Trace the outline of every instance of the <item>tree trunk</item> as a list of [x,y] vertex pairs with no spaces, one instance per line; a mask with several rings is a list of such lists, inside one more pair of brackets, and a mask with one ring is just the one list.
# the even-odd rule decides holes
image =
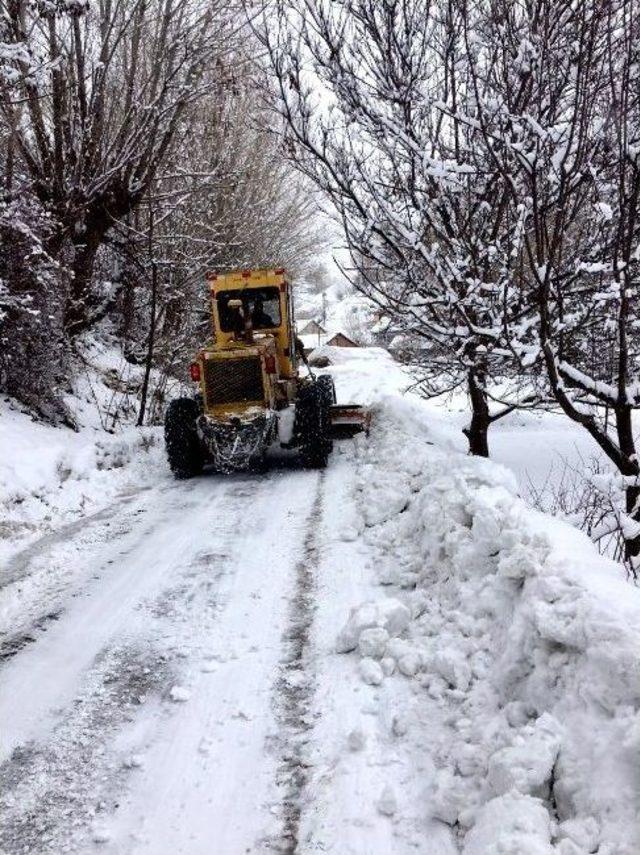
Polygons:
[[[636,523],[640,523],[640,487],[634,486],[626,487],[625,494],[626,512]],[[640,535],[633,537],[625,537],[625,558],[630,561],[640,555]]]
[[144,423],[148,393],[150,375],[153,359],[155,342],[156,320],[157,286],[157,266],[154,260],[151,267],[151,293],[150,322],[145,368],[141,392],[141,398],[137,426],[142,426]]
[[471,402],[472,412],[470,425],[462,430],[469,442],[469,453],[476,456],[489,457],[488,430],[490,423],[490,417],[488,403],[483,381],[483,377],[473,368],[468,375],[468,389]]
[[[632,421],[632,409],[627,406],[616,408],[616,426],[619,445],[621,450],[630,463],[622,475],[639,477],[636,461],[636,452]],[[628,486],[625,491],[625,511],[636,523],[640,523],[640,486]],[[629,562],[640,554],[640,535],[633,537],[625,537],[625,557]]]
[[83,243],[75,243],[75,255],[72,266],[73,277],[70,292],[65,311],[65,327],[68,332],[73,335],[85,329],[88,323],[93,305],[91,288],[93,269],[96,255],[101,244],[104,234],[95,232],[85,236]]
[[151,276],[150,322],[144,376],[141,391],[141,398],[137,426],[142,426],[144,422],[148,392],[150,375],[153,359],[155,342],[158,272],[154,252],[154,213],[151,202],[151,196],[149,195],[148,203],[149,211],[149,221],[147,239],[147,245]]

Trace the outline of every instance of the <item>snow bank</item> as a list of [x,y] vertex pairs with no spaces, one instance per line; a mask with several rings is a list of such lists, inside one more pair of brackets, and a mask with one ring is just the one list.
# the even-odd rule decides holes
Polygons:
[[[537,855],[542,853],[628,855],[640,851],[640,655],[640,592],[625,580],[622,568],[598,556],[588,539],[569,526],[535,512],[516,496],[515,477],[501,466],[443,449],[438,437],[441,428],[418,402],[394,396],[377,405],[370,442],[359,445],[360,465],[355,501],[366,538],[379,555],[379,581],[387,586],[392,599],[369,602],[353,610],[337,641],[338,650],[358,652],[361,679],[378,686],[395,672],[414,681],[441,710],[443,725],[429,734],[429,749],[437,769],[428,807],[434,817],[461,830],[464,855]],[[402,603],[412,619],[388,629],[384,614],[397,612]]]
[[0,462],[0,555],[61,523],[97,510],[116,498],[150,483],[154,476],[166,478],[161,465],[163,460],[161,436],[157,428],[122,428],[115,436],[94,428],[86,428],[76,432],[35,422],[27,415],[16,410],[6,401],[0,404],[0,446],[3,450]]
[[[0,558],[4,558],[17,548],[63,523],[96,511],[121,496],[168,477],[164,456],[161,429],[153,427],[137,428],[131,425],[137,401],[132,389],[137,389],[135,374],[141,368],[128,365],[114,349],[89,343],[87,347],[85,368],[75,380],[73,393],[68,396],[67,402],[78,421],[78,431],[37,422],[15,402],[6,398],[0,402]],[[109,427],[106,431],[104,423],[108,418]]]

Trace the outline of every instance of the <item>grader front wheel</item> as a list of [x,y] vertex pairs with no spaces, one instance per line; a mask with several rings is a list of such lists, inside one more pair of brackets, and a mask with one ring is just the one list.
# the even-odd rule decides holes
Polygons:
[[299,438],[300,452],[303,464],[308,468],[321,469],[326,468],[332,445],[329,435],[330,429],[330,411],[325,390],[315,384],[301,390],[296,405],[296,413],[297,431]]

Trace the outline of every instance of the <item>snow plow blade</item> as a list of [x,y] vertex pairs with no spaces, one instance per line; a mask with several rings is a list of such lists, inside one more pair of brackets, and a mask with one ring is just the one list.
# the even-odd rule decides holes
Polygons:
[[330,436],[333,439],[350,438],[360,432],[364,432],[368,434],[371,421],[371,412],[363,406],[355,404],[349,404],[343,405],[337,404],[333,404],[330,409],[330,417],[331,421]]

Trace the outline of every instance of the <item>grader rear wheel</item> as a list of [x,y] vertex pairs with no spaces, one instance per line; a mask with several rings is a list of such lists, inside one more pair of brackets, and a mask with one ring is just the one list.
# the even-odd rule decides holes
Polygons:
[[166,410],[164,428],[166,450],[170,468],[177,479],[188,479],[201,473],[204,463],[204,456],[196,428],[196,420],[201,411],[197,401],[186,398],[181,398],[171,402]]

